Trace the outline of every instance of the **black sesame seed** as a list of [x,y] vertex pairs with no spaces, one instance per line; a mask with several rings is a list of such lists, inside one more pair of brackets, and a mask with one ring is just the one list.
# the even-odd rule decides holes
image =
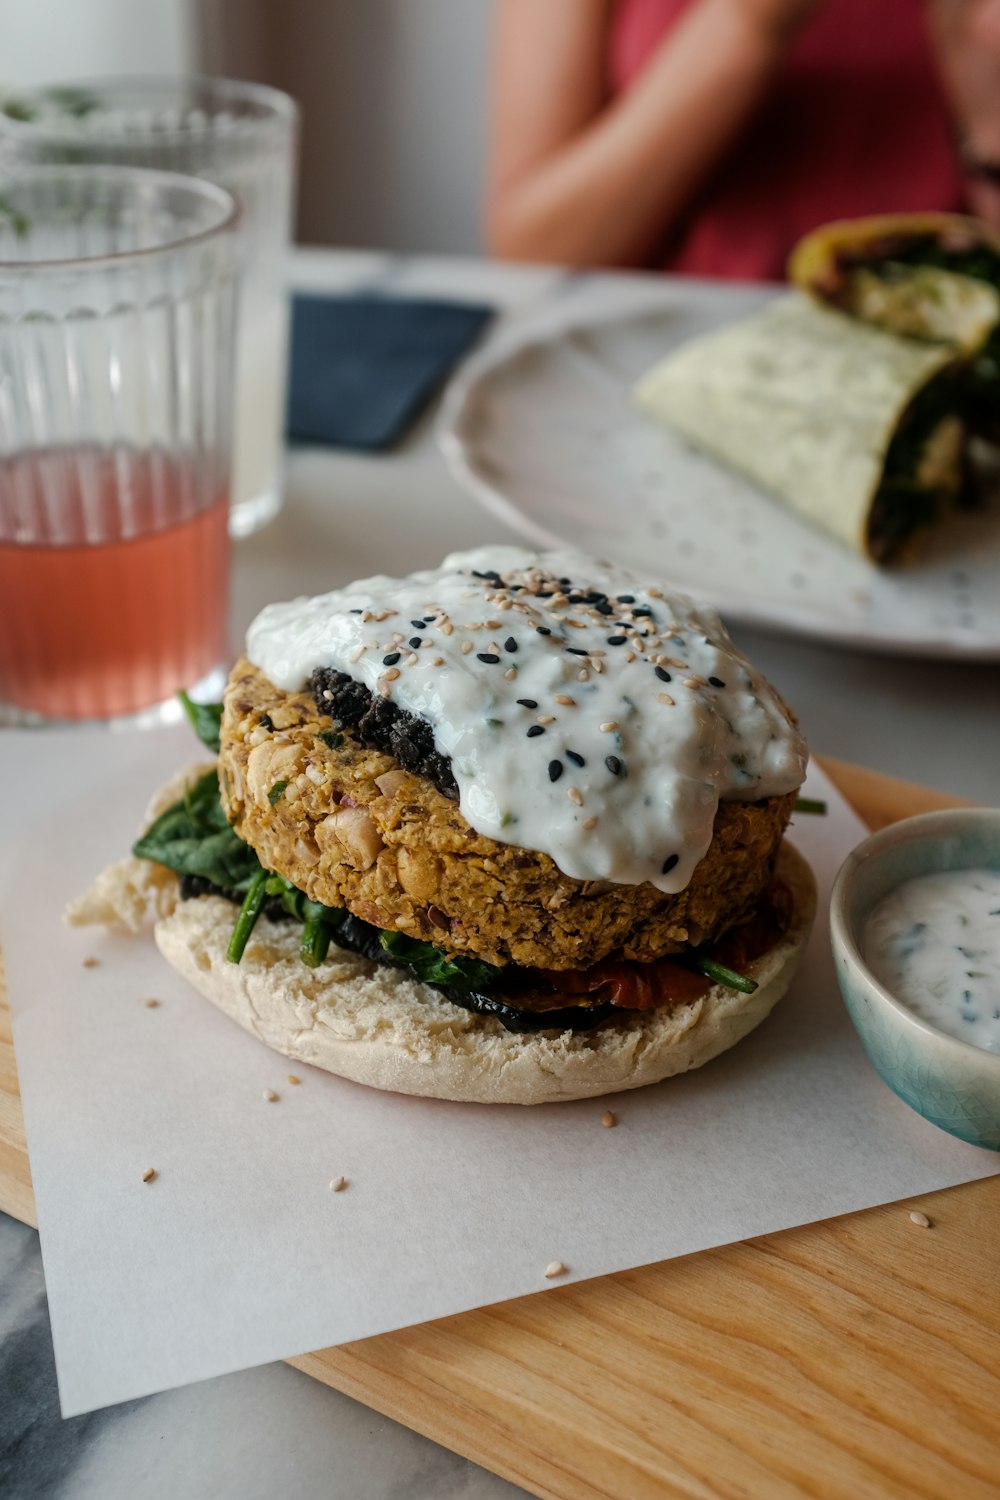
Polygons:
[[626,644],[627,640],[627,636],[623,634],[616,635],[607,637],[607,644],[613,646],[618,646]]
[[507,638],[504,644],[504,648],[508,653],[512,653],[516,652],[518,648],[518,644],[515,638],[512,636]]
[[551,782],[557,781],[563,773],[564,766],[560,760],[556,759],[548,762],[548,775]]
[[353,608],[348,611],[352,614],[360,614],[364,611],[360,608]]
[[394,666],[400,659],[401,652],[396,651],[390,653],[383,657],[382,662],[384,666]]
[[616,596],[618,602],[625,604],[631,604],[635,602],[635,596],[630,594],[625,594]]
[[268,730],[273,730],[274,728],[273,722],[268,714],[265,712],[260,715],[259,725]]
[[708,680],[711,685],[718,688],[724,688],[726,684],[724,681],[716,676],[711,676]]
[[648,617],[652,615],[652,608],[645,606],[637,607],[632,611],[635,617]]
[[417,629],[422,629],[428,621],[420,619],[412,619],[410,622],[413,627]]
[[673,870],[679,862],[679,857],[676,853],[669,856],[663,863],[661,873],[666,874]]
[[609,616],[614,613],[613,606],[609,603],[602,601],[594,604],[594,609],[602,615]]
[[608,755],[605,759],[605,764],[610,773],[616,776],[621,774],[623,768],[623,764],[619,757],[612,755]]
[[588,650],[581,648],[566,647],[568,653],[580,656],[587,656],[590,654]]
[[543,599],[547,599],[553,597],[553,591],[537,590],[535,596],[536,598]]
[[567,577],[562,577],[557,581],[564,587],[570,587],[572,583],[571,578]]
[[535,631],[540,635],[545,636],[549,636],[553,633],[550,628],[542,626],[537,626]]
[[567,759],[579,767],[583,767],[585,763],[584,757],[572,750],[565,751]]
[[545,732],[544,726],[538,725],[536,724],[531,726],[526,732],[526,737],[537,737]]
[[571,604],[576,604],[590,602],[587,596],[579,593],[571,593],[568,597],[568,602]]
[[531,710],[537,709],[538,705],[537,700],[526,698],[521,698],[515,701],[520,705]]
[[422,639],[420,636],[416,636],[409,639],[409,645],[415,650],[421,647],[422,643]]
[[669,682],[672,681],[672,676],[665,668],[658,666],[655,669],[655,674],[658,679],[665,682]]
[[488,664],[497,664],[500,660],[499,654],[488,652],[477,653],[477,659]]

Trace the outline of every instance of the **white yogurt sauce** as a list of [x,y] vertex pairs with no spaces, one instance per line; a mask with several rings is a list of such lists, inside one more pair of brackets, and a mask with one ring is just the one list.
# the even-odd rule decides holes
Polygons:
[[907,881],[884,898],[874,909],[866,922],[862,947],[866,960],[876,978],[905,1006],[943,1032],[985,1050],[1000,1052],[1000,870],[970,869],[931,874]]
[[719,798],[750,800],[791,792],[803,781],[807,750],[776,693],[735,648],[715,612],[641,581],[625,570],[570,551],[536,553],[511,546],[453,554],[438,568],[399,579],[376,576],[325,595],[266,607],[249,628],[246,654],[278,687],[300,691],[316,667],[335,667],[431,724],[437,750],[451,757],[463,817],[479,832],[501,842],[546,852],[569,877],[637,884],[647,880],[666,893],[683,889],[710,842]]

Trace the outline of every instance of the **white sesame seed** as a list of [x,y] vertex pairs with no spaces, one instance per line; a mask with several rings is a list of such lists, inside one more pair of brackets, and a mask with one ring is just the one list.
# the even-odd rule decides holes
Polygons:
[[[594,659],[593,664],[594,669],[599,675],[603,674],[605,670],[605,666],[603,661],[599,659]],[[591,654],[595,656],[595,653]]]
[[576,706],[575,700],[571,696],[563,694],[554,695],[554,701],[560,705],[569,706]]
[[287,1077],[287,1082],[291,1085],[298,1085],[301,1083],[301,1079],[297,1075],[289,1074]]
[[445,660],[442,656],[438,656],[432,659],[432,664],[436,667],[444,666]]
[[585,831],[590,831],[597,826],[598,818],[596,815],[592,815],[583,822],[582,827]]
[[512,681],[517,678],[517,669],[514,667],[510,667],[503,673],[505,680]]
[[932,1221],[922,1212],[914,1210],[910,1212],[909,1217],[911,1222],[920,1227],[929,1229],[932,1225]]
[[86,968],[93,968],[99,966],[100,961],[95,957],[89,956],[82,959],[82,966]]
[[405,657],[406,664],[412,666],[417,664],[419,659],[416,652],[411,652]]
[[279,1099],[279,1095],[272,1089],[264,1089],[262,1098],[267,1102],[277,1102]]
[[157,1008],[161,1002],[156,998],[144,998],[143,1005],[147,1008]]
[[567,797],[578,806],[584,805],[584,798],[582,793],[577,787],[569,787],[566,792]]
[[540,725],[546,726],[556,722],[556,717],[551,715],[547,716],[541,716],[537,717],[536,722]]
[[386,671],[383,675],[384,680],[390,682],[397,680],[401,676],[399,668],[394,666],[386,670]]
[[[333,697],[332,691],[328,689],[324,689],[322,695],[323,699],[326,701],[332,701]],[[361,650],[365,649],[362,646]]]
[[333,1178],[329,1185],[330,1191],[335,1192],[342,1192],[348,1185],[348,1180],[343,1175]]
[[462,654],[468,654],[474,649],[474,643],[470,640],[466,640],[461,643],[461,650]]
[[630,663],[636,661],[636,653],[631,650],[625,653],[625,661]]
[[155,1169],[149,1166],[142,1175],[142,1182],[147,1183],[153,1181],[158,1175]]
[[402,632],[394,632],[392,635],[392,640],[393,644],[399,644],[404,641],[405,637]]
[[607,1128],[611,1128],[616,1127],[617,1121],[615,1114],[610,1110],[606,1110],[601,1117],[601,1125]]
[[553,1260],[547,1266],[543,1275],[548,1279],[552,1279],[564,1275],[567,1268],[561,1261]]
[[600,724],[600,730],[603,732],[615,732],[619,729],[619,725],[617,721],[607,721]]
[[587,682],[589,679],[589,670],[586,668],[581,668],[577,675],[578,675],[578,680],[582,682]]
[[[365,644],[360,644],[352,650],[349,656],[349,661],[354,664],[359,660],[366,650]],[[323,696],[332,698],[332,693],[329,694],[325,692]]]
[[565,622],[566,625],[572,628],[582,629],[586,628],[586,623],[575,619],[567,619]]
[[491,619],[485,622],[486,628],[490,630],[499,630],[502,626],[502,622]]
[[441,623],[440,628],[443,634],[450,636],[454,630],[454,625],[449,621],[445,621]]
[[370,610],[367,609],[362,612],[361,619],[362,623],[370,623],[376,619],[376,615]]
[[659,702],[663,703],[669,706],[675,706],[675,699],[666,693],[659,693],[657,696]]
[[510,610],[513,606],[514,602],[510,597],[506,597],[500,601],[500,610]]

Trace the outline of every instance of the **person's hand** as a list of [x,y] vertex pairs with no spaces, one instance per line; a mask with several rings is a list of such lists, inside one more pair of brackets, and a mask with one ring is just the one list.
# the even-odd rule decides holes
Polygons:
[[1000,0],[928,0],[928,19],[940,66],[961,130],[977,154],[1000,162]]

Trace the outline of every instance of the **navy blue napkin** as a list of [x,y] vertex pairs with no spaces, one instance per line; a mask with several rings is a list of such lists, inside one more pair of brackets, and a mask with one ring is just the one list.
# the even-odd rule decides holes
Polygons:
[[292,307],[291,362],[287,426],[289,440],[371,451],[389,449],[418,417],[450,371],[493,315],[493,309],[483,305],[366,295],[336,296],[296,295]]

